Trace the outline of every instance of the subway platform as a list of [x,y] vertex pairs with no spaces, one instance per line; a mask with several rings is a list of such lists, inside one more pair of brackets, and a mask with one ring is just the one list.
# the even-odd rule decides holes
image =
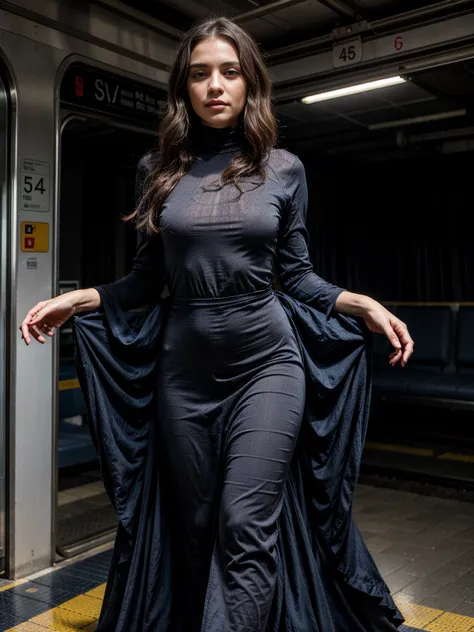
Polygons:
[[[474,632],[474,505],[470,503],[427,496],[398,490],[358,485],[353,513],[357,523],[406,620],[406,624],[400,628],[400,632],[415,632],[421,630],[436,632]],[[0,631],[17,632],[42,632],[54,630],[62,632],[95,631],[104,592],[111,549],[109,545],[15,583],[4,582],[0,587]]]

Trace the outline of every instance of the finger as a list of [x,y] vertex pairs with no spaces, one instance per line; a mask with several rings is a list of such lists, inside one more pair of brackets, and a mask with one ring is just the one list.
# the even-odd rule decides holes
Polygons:
[[23,334],[23,332],[21,337],[23,341],[24,341],[27,346],[29,346],[31,342],[31,336],[30,338],[29,334]]
[[392,345],[397,351],[401,349],[402,345],[398,336],[394,329],[392,328],[390,324],[388,324],[384,329],[386,335]]
[[43,333],[51,337],[52,336],[54,335],[52,331],[52,329],[49,325],[43,324],[42,327],[38,327]]
[[404,366],[406,364],[413,353],[414,349],[414,345],[413,341],[406,343],[405,349],[403,355],[403,362]]
[[26,346],[30,344],[31,340],[29,333],[28,327],[25,323],[20,326],[21,335],[22,333],[22,338],[25,342]]
[[45,304],[45,302],[41,302],[37,304],[27,313],[27,314],[23,322],[24,323],[29,323],[37,314],[40,310],[44,308]]
[[402,352],[401,350],[397,352],[396,353],[393,358],[389,361],[390,365],[393,366],[399,361],[402,356]]
[[22,337],[28,345],[31,341],[28,328],[31,323],[31,321],[35,316],[41,309],[44,303],[40,303],[35,306],[28,312],[20,326],[20,330],[22,333]]
[[30,326],[30,330],[31,334],[36,340],[42,344],[44,344],[46,341],[44,337],[43,337],[41,333],[36,327]]
[[398,320],[392,323],[392,327],[397,334],[401,341],[404,346],[410,343],[414,342],[411,337],[405,324]]
[[48,314],[48,310],[47,308],[43,308],[37,312],[31,319],[29,323],[31,327],[31,325],[36,325],[42,321],[44,321]]
[[395,324],[394,328],[397,332],[399,336],[404,349],[402,363],[404,367],[412,354],[414,349],[414,342],[410,335],[406,326],[404,323],[399,322]]

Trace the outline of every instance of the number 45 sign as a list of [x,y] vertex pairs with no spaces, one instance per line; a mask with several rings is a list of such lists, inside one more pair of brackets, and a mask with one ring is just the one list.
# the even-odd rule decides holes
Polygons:
[[21,166],[20,193],[21,206],[21,210],[26,211],[48,212],[50,208],[50,168],[49,163],[32,159],[21,159]]
[[348,66],[360,62],[362,58],[362,44],[360,38],[356,38],[349,41],[333,45],[333,65],[335,68]]

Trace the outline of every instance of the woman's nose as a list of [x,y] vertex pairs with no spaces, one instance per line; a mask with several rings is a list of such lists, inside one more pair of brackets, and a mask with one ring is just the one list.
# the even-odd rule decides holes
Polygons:
[[216,72],[211,74],[208,88],[210,92],[214,93],[217,92],[222,91],[222,83],[220,73]]

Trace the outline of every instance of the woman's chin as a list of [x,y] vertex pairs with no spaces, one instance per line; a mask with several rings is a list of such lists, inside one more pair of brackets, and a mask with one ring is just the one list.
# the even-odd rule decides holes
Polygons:
[[227,113],[223,112],[216,112],[214,113],[210,112],[206,112],[204,116],[201,116],[201,119],[204,125],[214,127],[218,127],[222,128],[236,125],[237,119],[239,117],[231,116]]

